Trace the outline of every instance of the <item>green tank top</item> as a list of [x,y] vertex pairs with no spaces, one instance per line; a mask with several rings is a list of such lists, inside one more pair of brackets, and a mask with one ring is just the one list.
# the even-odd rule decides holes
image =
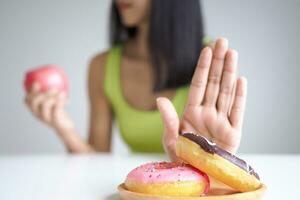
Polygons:
[[[162,140],[163,126],[159,111],[157,110],[152,110],[148,111],[136,109],[129,104],[124,97],[122,92],[120,80],[120,69],[122,50],[122,46],[116,46],[111,48],[108,55],[105,68],[104,91],[110,102],[116,119],[119,125],[121,136],[133,152],[163,152]],[[171,101],[176,109],[179,116],[182,115],[187,97],[188,89],[187,87],[182,87],[177,89],[173,98]]]

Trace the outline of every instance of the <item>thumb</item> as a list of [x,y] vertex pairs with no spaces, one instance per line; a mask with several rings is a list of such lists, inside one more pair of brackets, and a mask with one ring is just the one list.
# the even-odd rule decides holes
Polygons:
[[164,127],[163,144],[165,150],[174,161],[176,158],[176,143],[178,135],[179,129],[179,119],[176,111],[172,103],[166,98],[161,97],[157,98],[157,106],[159,110],[163,123]]

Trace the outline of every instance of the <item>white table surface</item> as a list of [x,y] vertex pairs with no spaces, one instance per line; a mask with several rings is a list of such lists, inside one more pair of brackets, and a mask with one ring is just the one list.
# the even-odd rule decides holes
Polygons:
[[[166,158],[156,155],[120,155],[99,154],[95,155],[83,155],[79,156],[57,155],[39,155],[17,156],[0,156],[0,200],[34,200],[36,199],[43,200],[119,200],[116,188],[124,179],[129,171],[140,164],[151,161],[155,161],[166,160]],[[300,199],[300,155],[242,155],[241,157],[246,160],[254,167],[261,177],[262,181],[266,184],[268,189],[264,199]]]

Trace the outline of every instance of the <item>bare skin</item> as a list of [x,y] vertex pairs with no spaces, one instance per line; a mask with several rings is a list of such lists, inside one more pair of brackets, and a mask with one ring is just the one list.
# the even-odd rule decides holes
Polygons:
[[[102,152],[106,152],[110,151],[112,122],[113,118],[112,111],[110,103],[105,95],[103,87],[105,64],[107,53],[103,53],[94,57],[92,60],[89,68],[88,85],[90,104],[90,126],[88,142],[84,141],[76,132],[72,120],[66,112],[64,106],[67,100],[65,96],[52,91],[45,93],[40,93],[38,87],[33,87],[26,97],[26,103],[34,115],[43,122],[53,128],[61,138],[69,152],[76,153],[84,153],[96,151]],[[174,90],[167,90],[159,92],[153,92],[152,88],[153,84],[153,75],[151,70],[151,66],[148,59],[143,58],[143,55],[138,55],[131,51],[134,47],[139,45],[135,41],[131,41],[124,45],[124,52],[121,63],[121,74],[122,92],[127,102],[133,107],[140,110],[151,110],[156,109],[156,98],[161,96],[169,98],[172,98],[175,92]],[[137,55],[133,57],[129,54]]]
[[242,77],[236,78],[237,74],[237,51],[228,48],[228,41],[222,38],[217,41],[214,49],[207,47],[202,50],[190,87],[188,99],[182,119],[179,119],[175,110],[171,102],[165,98],[159,98],[157,102],[165,128],[163,143],[166,151],[173,160],[177,160],[175,146],[179,132],[191,132],[200,134],[212,140],[218,145],[228,151],[234,153],[237,151],[240,143],[243,120],[246,99],[247,87],[246,79]]
[[[50,91],[46,93],[39,92],[39,86],[35,85],[25,97],[25,101],[34,116],[49,126],[54,129],[65,145],[67,150],[72,153],[106,152],[110,151],[111,141],[111,135],[113,115],[110,103],[105,95],[103,88],[103,84],[107,52],[94,56],[90,63],[88,77],[88,90],[90,103],[89,136],[87,141],[81,138],[76,132],[74,123],[64,108],[65,105],[68,100],[66,96],[55,91]],[[120,8],[120,12],[122,16],[122,21],[125,25],[138,27],[138,34],[136,38],[125,43],[122,56],[121,69],[121,75],[122,91],[125,98],[129,104],[137,109],[144,110],[152,110],[156,108],[156,103],[155,99],[160,96],[171,98],[174,94],[173,90],[162,91],[155,93],[152,90],[153,80],[154,80],[149,59],[148,47],[146,40],[148,32],[148,19],[150,0],[131,0],[129,1],[117,0],[118,5],[124,3],[130,3],[130,8],[126,9]],[[134,75],[139,73],[139,77]]]
[[[156,108],[156,99],[158,98],[157,104],[162,116],[165,128],[163,143],[166,151],[173,160],[177,159],[174,152],[175,143],[179,131],[190,131],[200,133],[213,140],[228,151],[235,152],[239,146],[245,100],[246,82],[244,78],[236,78],[236,71],[237,56],[235,51],[228,49],[227,39],[218,39],[215,48],[205,48],[202,52],[195,72],[190,90],[189,98],[183,118],[179,119],[169,99],[173,98],[175,90],[167,90],[154,93],[152,89],[154,79],[146,40],[148,32],[148,17],[144,15],[148,12],[150,0],[125,0],[132,3],[130,10],[120,10],[124,24],[138,26],[138,34],[136,38],[125,43],[121,60],[121,84],[123,94],[127,102],[133,107],[140,110],[152,110]],[[111,136],[113,115],[111,105],[104,92],[103,85],[107,52],[94,56],[90,63],[88,77],[88,89],[90,106],[89,129],[89,137],[87,141],[77,134],[74,123],[66,111],[65,106],[68,99],[66,95],[51,91],[44,93],[39,92],[39,86],[35,84],[25,98],[26,104],[35,117],[55,130],[70,153],[109,152],[111,145]],[[232,93],[235,84],[237,89]],[[232,107],[229,102],[234,102]],[[121,3],[124,0],[116,0]]]

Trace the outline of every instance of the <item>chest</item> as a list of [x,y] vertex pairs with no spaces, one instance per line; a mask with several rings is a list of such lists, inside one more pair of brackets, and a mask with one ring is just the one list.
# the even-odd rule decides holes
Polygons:
[[132,106],[137,109],[144,110],[152,110],[156,109],[156,98],[161,96],[166,97],[170,99],[174,96],[175,90],[153,91],[153,88],[155,79],[155,75],[149,62],[131,59],[123,58],[121,62],[120,71],[120,79],[122,94],[127,102]]

